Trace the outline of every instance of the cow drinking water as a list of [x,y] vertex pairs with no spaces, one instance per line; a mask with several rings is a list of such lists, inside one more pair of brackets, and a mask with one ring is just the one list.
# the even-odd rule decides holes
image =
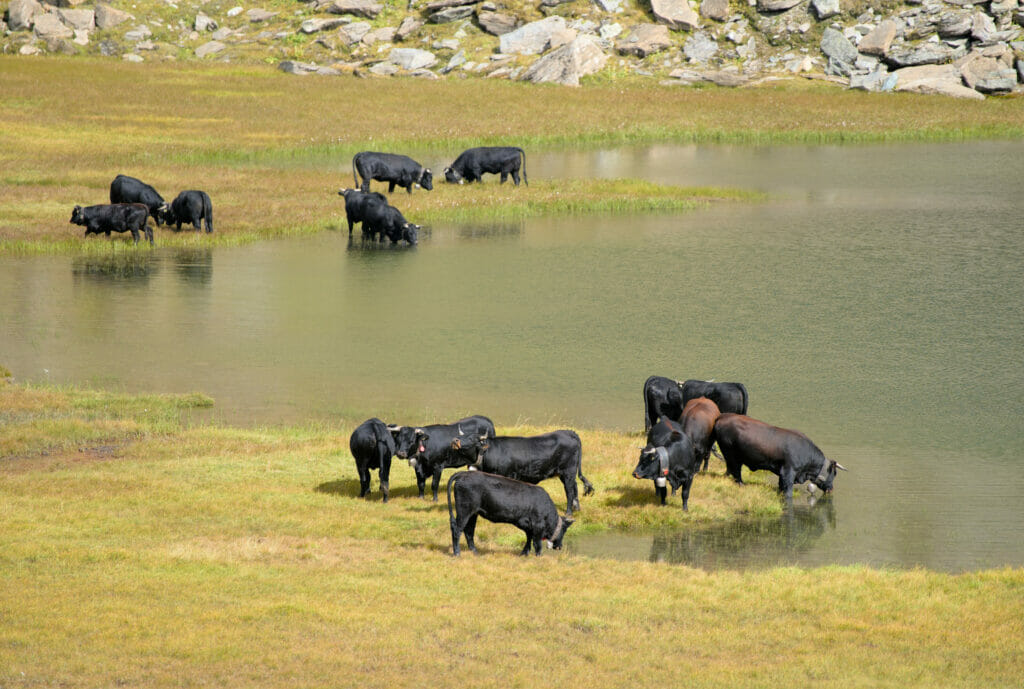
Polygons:
[[657,494],[662,505],[666,505],[667,491],[666,483],[672,486],[674,495],[675,490],[681,488],[682,506],[684,511],[688,511],[688,498],[693,479],[701,466],[692,444],[680,425],[672,420],[663,418],[650,429],[647,444],[642,450],[638,463],[633,472],[634,478],[655,480]]
[[206,233],[213,233],[212,216],[212,204],[210,198],[206,192],[197,190],[188,190],[180,193],[171,203],[162,214],[163,221],[169,226],[176,225],[175,231],[180,231],[183,222],[188,222],[192,224],[196,232],[201,231],[201,221],[205,219]]
[[140,203],[146,206],[150,214],[159,227],[162,221],[161,214],[166,210],[167,205],[161,195],[151,186],[135,178],[119,173],[111,183],[109,193],[111,204],[126,203]]
[[463,532],[471,552],[477,553],[474,539],[477,517],[482,516],[492,522],[511,523],[525,532],[527,541],[520,555],[527,556],[532,545],[536,556],[540,555],[542,541],[551,549],[561,549],[565,532],[574,521],[569,516],[561,517],[547,492],[537,486],[500,476],[478,471],[467,471],[454,474],[449,480],[447,489],[451,531],[454,557],[460,555],[459,541]]
[[367,209],[370,204],[387,204],[387,199],[383,194],[376,192],[365,192],[355,189],[341,189],[337,193],[344,197],[346,217],[350,237],[355,223],[363,223]]

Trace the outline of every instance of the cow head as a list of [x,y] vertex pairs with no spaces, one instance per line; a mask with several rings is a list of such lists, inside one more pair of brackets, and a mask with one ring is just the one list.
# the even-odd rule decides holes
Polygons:
[[446,183],[453,183],[451,184],[460,183],[460,184],[464,182],[462,175],[455,170],[451,167],[446,167],[444,170],[445,179]]
[[665,480],[668,473],[668,460],[667,451],[662,447],[657,447],[650,444],[641,449],[639,460],[633,472],[634,478],[654,480],[661,486],[665,485]]
[[573,519],[567,516],[559,516],[555,529],[551,536],[545,540],[549,549],[561,550],[564,536],[568,528],[574,523]]
[[344,189],[339,189],[337,193],[342,196],[347,198],[351,193],[355,191],[356,190],[346,188]]
[[84,217],[82,206],[76,205],[73,210],[71,218],[69,222],[73,224],[80,225],[86,224]]
[[429,436],[424,429],[410,426],[388,427],[395,440],[396,454],[399,458],[408,460],[410,465],[415,468],[418,460],[422,458],[425,452],[425,444]]
[[154,216],[154,218],[158,225],[162,222],[169,226],[176,223],[177,218],[172,208],[166,204],[165,204],[158,208]]
[[424,189],[429,191],[433,189],[432,178],[433,180],[431,169],[424,169],[421,174],[420,178],[418,182],[420,186]]
[[824,458],[824,461],[817,476],[811,480],[811,484],[826,493],[833,491],[833,482],[838,469],[845,471],[847,469],[834,460]]
[[418,230],[422,228],[418,225],[406,222],[402,228],[402,234],[401,238],[408,242],[409,245],[416,245],[418,241]]
[[481,434],[464,433],[459,426],[458,433],[451,441],[451,449],[455,452],[459,453],[467,462],[470,466],[479,468],[482,464],[485,453],[489,447],[489,439],[487,433]]

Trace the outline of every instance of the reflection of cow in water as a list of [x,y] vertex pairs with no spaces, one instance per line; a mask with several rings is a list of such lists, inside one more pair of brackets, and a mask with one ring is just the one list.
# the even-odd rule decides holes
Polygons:
[[788,509],[777,519],[743,519],[703,529],[692,529],[655,535],[649,555],[649,561],[686,565],[711,570],[748,567],[825,564],[832,561],[823,556],[820,563],[808,555],[818,540],[826,531],[835,529],[836,519],[834,503],[829,497],[814,504],[796,505]]

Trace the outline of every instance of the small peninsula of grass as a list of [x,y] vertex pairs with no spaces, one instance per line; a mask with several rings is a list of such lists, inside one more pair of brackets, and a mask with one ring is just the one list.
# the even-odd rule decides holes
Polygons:
[[[516,557],[523,538],[515,528],[481,521],[476,536],[483,555],[451,558],[447,506],[417,499],[412,471],[398,460],[392,468],[392,501],[383,505],[376,491],[362,500],[347,440],[358,419],[305,427],[237,428],[203,422],[204,395],[136,395],[0,382],[0,624],[0,685],[128,686],[407,687],[466,681],[481,687],[585,686],[692,687],[864,686],[881,687],[1019,687],[1024,679],[1024,570],[1009,569],[954,575],[922,571],[875,570],[863,566],[713,572],[649,562],[622,562],[547,552],[540,558]],[[586,498],[566,542],[588,530],[650,526],[685,530],[736,519],[777,518],[782,508],[770,481],[737,486],[723,476],[720,462],[694,482],[690,513],[655,505],[650,484],[630,478],[638,437],[582,428],[583,468],[598,492]],[[561,508],[565,500],[557,480],[543,483]],[[529,434],[541,428],[513,427],[498,432]]]

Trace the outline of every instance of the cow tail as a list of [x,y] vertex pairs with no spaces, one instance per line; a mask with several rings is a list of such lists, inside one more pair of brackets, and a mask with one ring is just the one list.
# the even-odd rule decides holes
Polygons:
[[212,203],[209,196],[206,192],[203,192],[203,204],[204,206],[203,211],[205,218],[207,233],[213,233],[212,207]]
[[594,493],[594,488],[590,481],[582,474],[582,444],[578,436],[574,433],[576,435],[577,443],[577,477],[580,479],[584,486],[584,495],[590,495]]
[[447,495],[448,507],[450,519],[450,524],[454,529],[455,521],[452,505],[452,486],[455,480],[465,472],[455,472],[450,478],[447,484],[447,490],[446,488]]
[[523,181],[526,186],[528,186],[528,182],[526,168],[526,155],[524,150],[520,148],[519,151],[521,155],[522,159],[522,165]]
[[359,190],[360,186],[357,176],[356,165],[359,154],[357,153],[352,160],[352,167],[354,183],[354,188]]
[[748,403],[748,395],[746,387],[741,382],[739,385],[743,397],[742,412],[743,415],[747,415]]
[[650,418],[648,388],[651,379],[649,377],[645,382],[643,388],[643,392],[645,415],[644,425],[645,433],[649,431],[651,427]]

